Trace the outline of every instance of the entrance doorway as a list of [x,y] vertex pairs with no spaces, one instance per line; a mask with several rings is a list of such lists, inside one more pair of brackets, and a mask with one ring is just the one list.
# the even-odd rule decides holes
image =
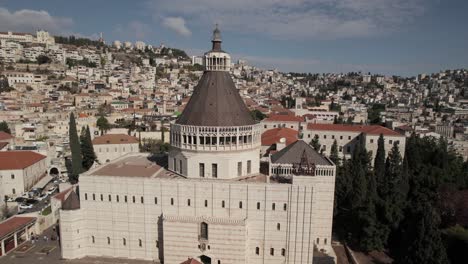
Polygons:
[[211,263],[211,258],[205,255],[201,255],[203,256],[200,256],[200,259],[203,264],[211,264],[212,262]]

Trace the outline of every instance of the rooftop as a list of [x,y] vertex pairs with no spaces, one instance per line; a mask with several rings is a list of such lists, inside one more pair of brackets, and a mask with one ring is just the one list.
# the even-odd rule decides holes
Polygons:
[[46,156],[37,153],[32,151],[5,151],[0,153],[0,170],[17,170],[26,168],[46,158]]
[[274,163],[289,164],[300,163],[303,154],[305,154],[310,161],[317,165],[331,166],[333,163],[313,149],[314,148],[302,140],[298,140],[284,148],[280,151],[276,153],[271,156],[271,162]]
[[252,125],[256,123],[251,116],[249,111],[239,93],[229,73],[222,71],[205,71],[199,82],[195,88],[193,93],[183,112],[175,123],[183,125],[206,126],[239,126]]
[[395,131],[385,127],[377,125],[355,125],[333,124],[317,124],[309,123],[307,127],[308,130],[337,131],[356,132],[368,134],[377,135],[383,134],[385,136],[404,136],[399,133]]
[[1,239],[16,231],[21,228],[26,226],[35,221],[36,221],[36,217],[20,217],[16,216],[8,219],[2,222],[0,222],[0,239]]
[[304,120],[304,118],[289,114],[273,114],[268,117],[269,118],[264,119],[264,121],[268,121],[272,122],[272,121],[291,122],[303,122]]
[[261,144],[264,146],[270,146],[274,144],[279,142],[281,138],[285,138],[286,140],[286,145],[288,145],[298,140],[298,131],[293,129],[287,128],[276,128],[265,131],[261,136]]
[[0,131],[0,140],[8,140],[13,138],[13,136],[12,135],[2,131]]
[[155,177],[161,169],[164,170],[163,168],[154,162],[149,160],[146,154],[140,154],[138,155],[127,155],[123,157],[102,166],[91,172],[92,175],[106,176],[129,177],[147,177],[145,178]]
[[95,145],[112,144],[129,144],[138,143],[138,139],[132,136],[131,136],[124,134],[107,134],[102,136],[94,138],[95,139],[91,142]]

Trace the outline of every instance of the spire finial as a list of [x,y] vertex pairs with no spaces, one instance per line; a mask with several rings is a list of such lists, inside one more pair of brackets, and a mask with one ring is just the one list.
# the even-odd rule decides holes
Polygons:
[[218,26],[218,23],[216,23],[215,26],[215,28],[213,32],[213,37],[212,41],[216,41],[219,42],[223,41],[221,39],[221,33]]

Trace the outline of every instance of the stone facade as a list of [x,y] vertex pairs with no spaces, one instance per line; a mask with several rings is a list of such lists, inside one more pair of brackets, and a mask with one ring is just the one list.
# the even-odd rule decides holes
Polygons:
[[[210,257],[213,263],[261,263],[310,263],[313,256],[313,245],[330,252],[334,181],[334,166],[330,165],[330,176],[297,176],[288,184],[265,180],[251,180],[243,178],[231,179],[209,179],[177,177],[167,179],[167,171],[162,168],[151,177],[119,176],[106,176],[96,170],[80,175],[80,192],[81,210],[61,214],[63,253],[64,258],[77,258],[89,255],[94,256],[121,257],[135,259],[158,260],[165,263],[179,263],[189,257]],[[208,227],[208,238],[201,237],[200,226],[204,222]],[[126,156],[115,161],[116,163],[129,164]],[[135,154],[141,159],[146,159],[145,154]]]

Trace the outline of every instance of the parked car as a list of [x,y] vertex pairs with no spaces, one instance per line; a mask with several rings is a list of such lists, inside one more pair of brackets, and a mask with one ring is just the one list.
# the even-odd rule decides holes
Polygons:
[[17,197],[15,200],[15,202],[21,203],[27,200],[27,198],[23,197]]
[[19,205],[19,208],[22,209],[30,209],[34,206],[31,204],[29,204],[23,203]]
[[55,186],[50,188],[49,188],[47,192],[48,195],[52,195],[57,189],[57,187]]
[[28,199],[23,202],[24,203],[33,205],[38,203],[39,201],[35,199],[31,199],[33,198],[29,199]]
[[45,193],[41,195],[36,198],[38,201],[41,201],[47,198],[48,197],[48,193]]

